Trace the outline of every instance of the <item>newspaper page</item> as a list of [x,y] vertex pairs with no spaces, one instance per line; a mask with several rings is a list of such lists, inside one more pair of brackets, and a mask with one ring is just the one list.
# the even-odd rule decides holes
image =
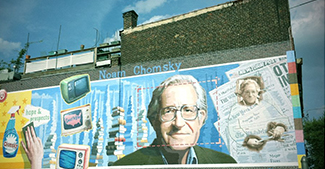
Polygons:
[[[267,163],[282,162],[297,162],[296,154],[295,135],[292,107],[290,96],[290,87],[287,76],[288,72],[286,61],[286,55],[278,57],[242,63],[240,63],[238,67],[228,71],[226,74],[229,81],[214,89],[209,92],[212,99],[219,118],[214,124],[216,128],[222,137],[232,157],[236,159],[238,163],[250,163],[263,162]],[[281,129],[282,132],[278,133]],[[256,97],[254,98],[254,92]]]

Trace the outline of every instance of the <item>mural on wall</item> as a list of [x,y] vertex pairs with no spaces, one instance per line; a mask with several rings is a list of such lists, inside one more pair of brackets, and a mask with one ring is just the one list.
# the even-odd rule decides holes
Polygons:
[[[264,59],[187,69],[181,69],[181,62],[176,70],[170,71],[157,71],[136,76],[113,79],[104,79],[90,82],[87,74],[76,75],[62,80],[58,86],[8,93],[5,100],[0,103],[1,116],[0,125],[1,150],[0,159],[0,165],[9,168],[12,163],[22,168],[30,167],[28,157],[20,141],[26,144],[25,137],[33,138],[33,128],[43,147],[42,168],[67,168],[78,165],[82,167],[91,166],[99,166],[139,164],[167,164],[184,162],[193,164],[216,163],[297,163],[297,152],[290,89],[287,76],[288,70],[285,55]],[[190,158],[173,157],[173,151],[189,150]],[[27,125],[35,127],[25,127],[24,131],[28,131],[28,135],[24,137],[23,127]],[[225,160],[219,162],[220,157]]]

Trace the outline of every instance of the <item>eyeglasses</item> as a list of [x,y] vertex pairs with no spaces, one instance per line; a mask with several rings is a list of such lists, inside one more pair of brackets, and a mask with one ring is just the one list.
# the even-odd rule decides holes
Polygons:
[[185,120],[194,120],[197,118],[198,114],[198,112],[199,108],[195,105],[184,105],[179,109],[176,107],[166,107],[162,109],[161,109],[160,113],[160,117],[161,121],[166,122],[168,122],[174,120],[176,116],[177,111],[180,111],[181,113],[181,117]]

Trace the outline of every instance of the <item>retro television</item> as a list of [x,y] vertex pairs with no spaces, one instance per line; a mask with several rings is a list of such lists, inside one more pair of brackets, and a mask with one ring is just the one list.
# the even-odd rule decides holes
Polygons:
[[91,110],[91,105],[89,104],[85,104],[87,105],[84,105],[68,109],[64,110],[63,109],[60,113],[61,119],[61,134],[62,136],[66,136],[70,135],[84,131],[88,131],[88,130],[92,129]]
[[90,147],[87,145],[81,145],[66,144],[62,144],[58,147],[57,156],[56,169],[87,169],[89,165],[90,153]]
[[80,75],[76,75],[65,79],[60,82],[60,85],[61,95],[64,100],[67,104],[70,104],[78,100],[87,95],[90,91],[90,79],[88,74],[84,74]]

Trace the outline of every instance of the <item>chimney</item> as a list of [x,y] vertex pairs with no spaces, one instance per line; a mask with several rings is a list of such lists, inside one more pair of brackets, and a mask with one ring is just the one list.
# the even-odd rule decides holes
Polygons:
[[123,13],[124,25],[124,29],[133,28],[137,26],[137,20],[138,16],[136,12],[133,10]]

